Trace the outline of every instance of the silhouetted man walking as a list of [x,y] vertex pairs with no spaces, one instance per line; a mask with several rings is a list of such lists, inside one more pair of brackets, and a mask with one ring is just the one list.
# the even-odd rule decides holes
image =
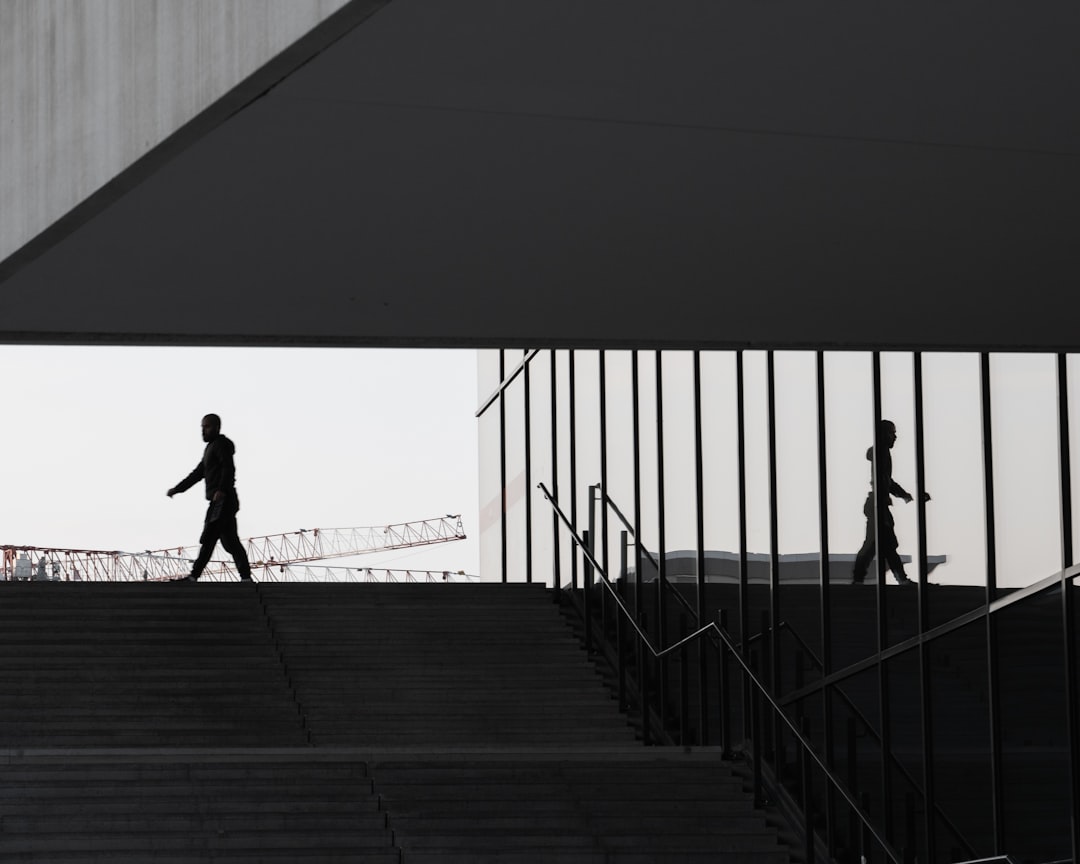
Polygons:
[[[884,419],[879,421],[877,433],[878,466],[881,494],[877,497],[873,481],[873,467],[871,471],[871,489],[866,499],[863,512],[866,517],[866,530],[864,542],[857,554],[853,569],[853,582],[859,584],[864,582],[867,570],[875,552],[875,498],[878,497],[882,505],[882,516],[880,528],[880,537],[884,562],[899,584],[913,584],[906,574],[898,550],[898,545],[891,508],[892,496],[896,496],[910,503],[914,497],[892,479],[891,449],[897,438],[895,423]],[[866,457],[873,465],[874,447],[867,449]],[[929,501],[930,495],[924,492],[924,500]]]
[[186,581],[198,581],[218,541],[232,555],[241,579],[251,580],[251,571],[247,554],[238,536],[236,516],[239,509],[239,502],[235,487],[234,443],[220,432],[221,420],[217,414],[207,414],[201,420],[202,436],[206,446],[201,460],[187,477],[167,491],[168,497],[184,492],[201,480],[205,480],[205,494],[209,504],[200,540],[201,550]]

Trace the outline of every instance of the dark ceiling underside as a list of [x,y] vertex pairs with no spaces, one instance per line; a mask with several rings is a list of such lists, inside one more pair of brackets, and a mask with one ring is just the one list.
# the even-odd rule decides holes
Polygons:
[[372,3],[352,3],[333,25],[266,70],[42,237],[0,265],[0,340],[14,342],[483,346],[767,346],[1068,350],[1080,343],[1069,310],[1080,275],[1080,53],[1074,49],[1080,14],[1075,3],[819,4],[667,0],[565,0],[528,4],[491,0],[395,0],[368,18]]

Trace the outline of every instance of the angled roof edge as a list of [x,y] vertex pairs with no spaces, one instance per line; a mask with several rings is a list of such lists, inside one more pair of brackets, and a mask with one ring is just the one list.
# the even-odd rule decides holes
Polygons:
[[391,0],[351,0],[272,58],[66,213],[0,262],[0,285],[141,183],[179,154],[240,111],[260,98],[289,76],[388,4]]

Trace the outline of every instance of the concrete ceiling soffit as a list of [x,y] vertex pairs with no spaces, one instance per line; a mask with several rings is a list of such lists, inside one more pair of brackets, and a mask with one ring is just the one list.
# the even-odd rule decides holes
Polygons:
[[251,83],[145,168],[118,181],[113,196],[18,270],[0,274],[0,340],[144,343],[580,347],[776,347],[978,349],[1066,348],[1080,344],[1070,317],[1056,312],[1080,279],[1080,114],[1062,109],[1080,89],[1080,68],[1071,38],[1079,6],[1019,10],[1005,0],[897,8],[672,0],[661,9],[649,0],[552,0],[524,5],[495,0],[397,0],[358,28],[378,4],[350,3],[332,34]]

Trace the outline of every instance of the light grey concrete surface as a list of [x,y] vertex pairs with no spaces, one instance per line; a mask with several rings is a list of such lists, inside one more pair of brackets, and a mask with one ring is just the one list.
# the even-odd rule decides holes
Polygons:
[[348,1],[341,0],[31,0],[0,0],[0,261],[8,256]]

